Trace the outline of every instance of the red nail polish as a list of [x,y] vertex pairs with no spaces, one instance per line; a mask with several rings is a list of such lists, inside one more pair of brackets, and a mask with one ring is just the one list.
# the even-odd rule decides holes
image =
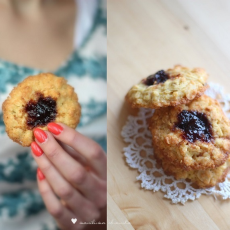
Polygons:
[[34,131],[34,134],[37,140],[41,143],[46,142],[44,141],[48,138],[47,137],[46,133],[42,130],[38,128],[37,127]]
[[35,154],[33,155],[40,156],[44,153],[43,152],[41,148],[40,148],[36,142],[32,142],[31,145],[32,152]]
[[57,124],[52,122],[53,123],[49,123],[48,126],[48,130],[53,133],[53,134],[58,135],[63,131],[63,127],[61,127],[61,126]]
[[41,170],[39,169],[41,168],[37,168],[37,175],[40,181],[44,179],[45,179],[45,177]]

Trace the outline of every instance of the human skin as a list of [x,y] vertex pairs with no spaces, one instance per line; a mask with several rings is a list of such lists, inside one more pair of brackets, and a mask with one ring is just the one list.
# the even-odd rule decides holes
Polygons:
[[[76,209],[81,209],[81,215],[86,214],[83,210],[83,200],[91,207],[88,211],[87,218],[91,218],[100,216],[98,220],[106,221],[106,157],[100,146],[93,141],[68,128],[67,134],[68,140],[61,139],[62,134],[54,136],[51,132],[46,132],[49,139],[44,143],[40,144],[37,140],[32,146],[39,146],[43,153],[40,157],[33,154],[37,162],[40,169],[39,174],[43,180],[38,180],[39,189],[49,212],[54,215],[61,228],[70,230],[79,228],[78,224],[81,219],[80,214],[70,209],[68,203],[64,198],[59,200],[55,198],[59,191],[68,197],[68,192],[72,193],[79,198],[70,203],[76,205]],[[74,28],[77,15],[75,0],[0,0],[0,32],[1,36],[0,43],[0,58],[21,65],[51,72],[57,69],[63,62],[73,51]],[[62,167],[67,160],[70,164],[69,166],[66,162],[66,170],[70,169],[71,165],[75,167],[74,169],[78,173],[73,177],[79,177],[79,172],[87,174],[86,178],[92,179],[83,183],[84,187],[84,194],[77,185],[72,185],[63,173],[63,169],[54,165],[48,157],[50,153],[48,151],[53,149],[62,150],[59,155],[63,157]],[[93,172],[94,165],[87,167],[88,172],[84,167],[87,154],[93,154],[92,160],[97,166],[100,161],[100,166],[104,171],[104,177]],[[74,150],[68,147],[72,145],[70,133],[74,134],[76,138],[76,142],[80,146],[84,145],[83,152]],[[49,174],[43,164],[44,162],[52,164],[54,174]],[[70,220],[75,217],[79,220],[74,226]],[[92,229],[96,230],[97,225],[86,226],[86,229]],[[50,202],[44,199],[49,196],[56,202]],[[95,200],[101,203],[93,203],[91,195],[95,195]],[[60,181],[63,187],[54,187],[54,181],[56,186]],[[100,151],[102,158],[94,159]],[[55,175],[55,179],[50,179],[51,175]],[[70,228],[66,228],[66,224],[71,224]],[[66,218],[61,219],[62,213]],[[98,229],[103,229],[99,224]],[[63,133],[67,130],[64,128]],[[88,194],[86,199],[85,194]],[[41,175],[44,174],[45,178]]]
[[[35,140],[31,145],[33,156],[39,167],[37,176],[37,180],[40,193],[49,212],[55,219],[62,230],[93,229],[102,229],[107,226],[97,225],[84,225],[79,222],[106,222],[106,171],[106,156],[103,150],[97,143],[74,130],[63,124],[50,123],[48,126],[49,131],[44,131],[38,128],[34,130]],[[71,218],[77,218],[76,225],[71,222]]]
[[74,49],[74,38],[75,24],[77,16],[77,8],[75,0],[0,0],[0,32],[1,36],[0,43],[0,58],[17,64],[42,70],[51,71],[55,71],[70,55]]

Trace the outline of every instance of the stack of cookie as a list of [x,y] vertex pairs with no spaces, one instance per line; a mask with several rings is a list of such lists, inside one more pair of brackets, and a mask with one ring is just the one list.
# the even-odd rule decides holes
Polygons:
[[177,179],[189,179],[201,188],[205,188],[214,186],[218,183],[224,181],[226,175],[230,167],[230,159],[229,155],[230,149],[230,122],[223,112],[219,103],[215,100],[203,94],[208,87],[206,81],[208,76],[204,69],[199,68],[191,69],[177,65],[172,69],[165,71],[162,70],[144,79],[138,84],[132,87],[126,96],[126,100],[130,103],[132,107],[138,108],[142,107],[156,109],[150,122],[149,126],[152,136],[155,157],[162,166],[166,174],[172,175]]

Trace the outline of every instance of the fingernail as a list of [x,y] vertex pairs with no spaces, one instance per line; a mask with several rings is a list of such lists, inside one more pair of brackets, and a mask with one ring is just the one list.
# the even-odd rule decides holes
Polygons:
[[44,179],[45,179],[45,177],[41,170],[39,169],[41,168],[37,168],[37,175],[40,181]]
[[37,140],[41,143],[46,142],[44,141],[48,138],[47,137],[46,133],[42,130],[38,128],[37,127],[34,131],[34,134]]
[[49,123],[48,126],[49,131],[56,135],[58,135],[63,131],[63,127],[61,127],[61,126],[57,124],[52,122],[53,123]]
[[41,148],[40,148],[36,142],[32,142],[31,145],[32,152],[35,154],[33,155],[40,156],[44,153],[43,152]]

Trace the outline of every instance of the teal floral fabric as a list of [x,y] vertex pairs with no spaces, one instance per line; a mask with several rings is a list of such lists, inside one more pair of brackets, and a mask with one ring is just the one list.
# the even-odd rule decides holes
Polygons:
[[10,183],[21,183],[27,180],[32,181],[36,181],[36,168],[34,168],[32,162],[34,161],[31,155],[28,151],[24,150],[26,151],[20,153],[20,152],[14,157],[16,157],[16,161],[12,159],[7,159],[5,163],[0,163],[0,181],[4,181]]
[[[69,83],[73,86],[78,94],[82,112],[80,122],[77,128],[79,131],[93,139],[101,145],[106,153],[106,113],[107,109],[106,104],[106,68],[107,64],[106,53],[106,49],[100,48],[106,46],[106,12],[102,1],[98,1],[98,7],[94,18],[94,22],[91,28],[82,44],[78,49],[73,51],[69,58],[53,73],[58,76],[65,77]],[[26,230],[50,230],[57,229],[55,222],[46,210],[43,202],[38,190],[36,180],[36,174],[37,166],[31,155],[30,148],[24,148],[10,140],[5,132],[5,128],[2,109],[0,108],[0,229],[9,230],[19,229]],[[0,107],[3,102],[11,90],[20,82],[28,76],[47,71],[22,66],[0,59]],[[95,42],[94,36],[98,36]],[[84,133],[84,129],[89,131]],[[103,131],[101,127],[104,127]]]
[[[103,78],[101,79],[106,79],[106,68],[107,61],[106,57],[98,57],[97,59],[93,58],[87,58],[80,55],[78,51],[74,51],[66,62],[57,70],[53,73],[58,76],[65,76],[66,79],[73,74],[78,76],[80,78],[84,77],[88,73],[92,79]],[[34,75],[45,71],[43,70],[39,70],[17,65],[1,59],[0,64],[0,92],[3,93],[8,92],[6,87],[7,83],[13,84],[15,85],[22,81],[26,76]]]

